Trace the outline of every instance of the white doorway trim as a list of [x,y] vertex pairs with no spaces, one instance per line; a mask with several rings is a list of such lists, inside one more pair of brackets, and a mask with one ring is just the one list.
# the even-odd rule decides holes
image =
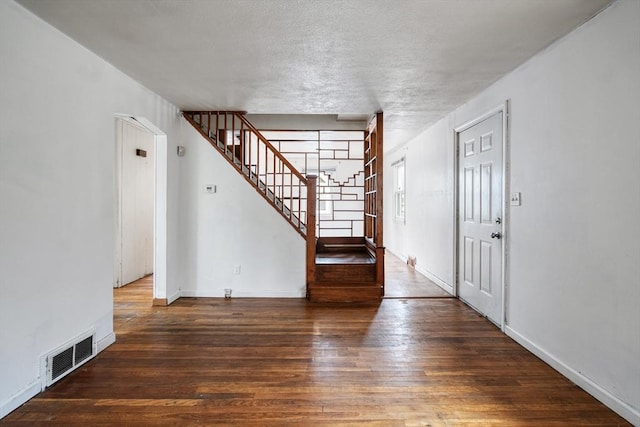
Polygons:
[[459,271],[458,258],[459,246],[458,242],[459,224],[459,179],[458,175],[459,169],[459,134],[499,112],[502,112],[502,148],[503,152],[502,159],[502,208],[503,216],[501,233],[503,237],[502,258],[502,278],[501,282],[502,296],[499,327],[504,332],[508,320],[506,315],[507,307],[508,259],[508,248],[509,236],[508,231],[510,216],[508,200],[509,188],[509,144],[509,100],[505,100],[505,102],[489,110],[480,116],[462,124],[454,128],[453,137],[454,148],[453,165],[454,207],[453,211],[454,221],[453,244],[453,266],[454,278],[453,295],[459,298]]
[[[167,220],[168,151],[167,135],[146,118],[123,114],[115,114],[116,119],[133,122],[149,131],[154,135],[155,151],[155,181],[154,204],[154,254],[153,297],[154,301],[163,301],[168,305],[167,296]],[[118,163],[116,163],[116,190],[118,195],[120,191]],[[120,224],[116,226],[116,248],[118,245]],[[119,258],[121,254],[116,249],[116,264],[120,262]],[[116,222],[119,222],[119,213],[116,211]],[[118,202],[117,211],[121,209]]]

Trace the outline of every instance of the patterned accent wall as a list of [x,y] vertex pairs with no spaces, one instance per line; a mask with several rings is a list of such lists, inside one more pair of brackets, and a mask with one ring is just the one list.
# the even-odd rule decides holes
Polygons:
[[317,236],[322,237],[362,237],[364,233],[364,131],[267,131],[261,130],[262,134],[271,141],[275,148],[304,175],[318,175],[318,189]]

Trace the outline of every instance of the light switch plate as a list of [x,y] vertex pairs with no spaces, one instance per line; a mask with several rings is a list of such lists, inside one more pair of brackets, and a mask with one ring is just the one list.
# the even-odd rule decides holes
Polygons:
[[520,206],[521,204],[521,193],[519,192],[513,192],[515,193],[511,193],[510,202],[511,206]]
[[204,190],[207,193],[212,193],[210,194],[216,193],[217,189],[216,185],[210,184],[206,184]]

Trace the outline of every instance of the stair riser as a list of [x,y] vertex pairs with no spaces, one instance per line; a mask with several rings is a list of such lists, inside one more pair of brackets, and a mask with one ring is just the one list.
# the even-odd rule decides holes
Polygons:
[[375,264],[360,265],[354,264],[343,264],[341,265],[316,265],[316,274],[315,279],[316,283],[375,283],[376,279],[376,268]]
[[379,286],[355,287],[322,287],[310,286],[308,292],[308,296],[311,302],[379,302],[382,298],[382,288]]

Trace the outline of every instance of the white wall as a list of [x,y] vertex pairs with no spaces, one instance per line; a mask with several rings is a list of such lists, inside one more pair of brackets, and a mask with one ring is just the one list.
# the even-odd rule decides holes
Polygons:
[[[168,134],[169,152],[174,153],[181,126],[176,107],[157,96],[12,1],[0,1],[0,8],[0,207],[0,373],[0,418],[40,390],[39,357],[82,332],[95,326],[100,348],[113,342],[112,286],[114,278],[114,229],[115,207],[114,167],[115,151],[115,113],[122,113],[145,117]],[[177,228],[178,158],[169,155],[168,221],[169,259],[167,270],[169,292],[181,279],[179,234]]]
[[510,138],[510,190],[522,192],[522,206],[511,208],[507,243],[510,251],[507,284],[507,333],[636,425],[640,424],[640,169],[640,1],[621,0],[481,93],[411,141],[386,155],[386,166],[407,153],[407,226],[393,223],[390,204],[386,205],[385,243],[394,253],[418,255],[418,266],[453,286],[453,128],[479,116],[508,99],[511,103]]
[[[180,205],[184,217],[186,244],[187,276],[180,290],[180,296],[223,297],[225,288],[232,288],[234,297],[304,297],[306,292],[305,263],[305,241],[276,210],[272,208],[236,170],[190,125],[186,123],[183,137],[187,151],[183,158],[181,184],[183,191]],[[205,193],[204,186],[212,183],[218,188],[215,194]],[[240,274],[234,274],[234,267],[240,264]]]
[[[232,288],[235,296],[305,296],[304,241],[178,114],[179,110],[12,1],[0,2],[0,196],[0,326],[0,418],[41,390],[40,357],[86,330],[96,328],[100,350],[114,341],[112,286],[114,282],[115,194],[115,115],[122,114],[143,118],[167,135],[167,149],[159,157],[168,159],[166,296],[170,301],[180,296],[222,296],[225,288]],[[202,191],[204,183],[216,183],[219,192],[211,197]],[[179,159],[175,154],[177,145],[187,145],[187,155]],[[233,274],[234,265],[241,265],[241,274]]]

